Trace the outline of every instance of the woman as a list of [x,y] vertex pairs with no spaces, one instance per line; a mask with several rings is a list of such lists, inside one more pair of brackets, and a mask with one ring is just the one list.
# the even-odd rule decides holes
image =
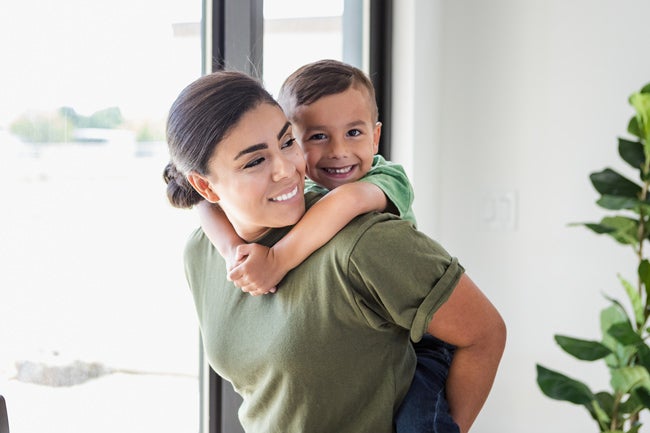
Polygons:
[[[447,393],[452,415],[462,432],[467,432],[488,395],[505,343],[505,326],[497,311],[464,273],[462,267],[443,248],[405,222],[390,215],[374,213],[357,218],[284,278],[280,290],[274,295],[253,298],[237,289],[226,278],[226,264],[200,229],[192,233],[185,250],[186,273],[195,302],[207,357],[215,371],[233,384],[244,400],[238,415],[246,432],[393,432],[393,416],[410,385],[416,358],[408,338],[418,341],[427,332],[458,347],[447,380]],[[282,238],[319,196],[302,194],[306,162],[291,133],[291,126],[273,98],[252,78],[236,72],[219,72],[200,78],[183,90],[170,110],[167,133],[172,162],[165,169],[169,200],[177,207],[190,207],[204,199],[220,205],[241,239],[270,246]]]

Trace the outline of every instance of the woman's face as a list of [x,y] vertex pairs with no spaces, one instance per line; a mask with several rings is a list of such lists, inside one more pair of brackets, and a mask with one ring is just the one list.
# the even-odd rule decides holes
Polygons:
[[294,225],[305,213],[305,205],[303,192],[305,173],[305,162],[303,153],[293,137],[290,123],[279,107],[266,103],[262,103],[242,117],[239,122],[218,145],[209,163],[207,180],[211,189],[216,195],[217,201],[228,217],[239,236],[248,241],[252,241],[258,238],[270,228]]

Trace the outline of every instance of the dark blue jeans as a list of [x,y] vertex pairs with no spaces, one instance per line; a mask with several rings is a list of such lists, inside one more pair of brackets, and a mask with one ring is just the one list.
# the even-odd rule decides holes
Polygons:
[[429,335],[425,335],[421,341],[413,344],[417,357],[417,364],[415,374],[410,388],[395,417],[396,433],[459,433],[459,429],[450,414],[445,392],[445,385],[455,347]]

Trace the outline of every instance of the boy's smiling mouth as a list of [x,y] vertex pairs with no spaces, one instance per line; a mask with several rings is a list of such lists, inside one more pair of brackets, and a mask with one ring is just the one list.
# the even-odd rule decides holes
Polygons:
[[334,168],[329,168],[325,167],[321,169],[329,174],[337,175],[346,174],[350,172],[351,172],[354,167],[354,165],[350,165],[350,166]]

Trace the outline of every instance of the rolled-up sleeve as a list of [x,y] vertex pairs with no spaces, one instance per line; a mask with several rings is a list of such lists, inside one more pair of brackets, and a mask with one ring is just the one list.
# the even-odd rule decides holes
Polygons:
[[348,263],[348,276],[356,288],[357,304],[372,327],[397,326],[408,330],[413,341],[419,341],[426,332],[428,324],[436,311],[449,297],[464,271],[457,259],[453,257],[439,244],[403,221],[391,218],[365,227],[351,253]]

